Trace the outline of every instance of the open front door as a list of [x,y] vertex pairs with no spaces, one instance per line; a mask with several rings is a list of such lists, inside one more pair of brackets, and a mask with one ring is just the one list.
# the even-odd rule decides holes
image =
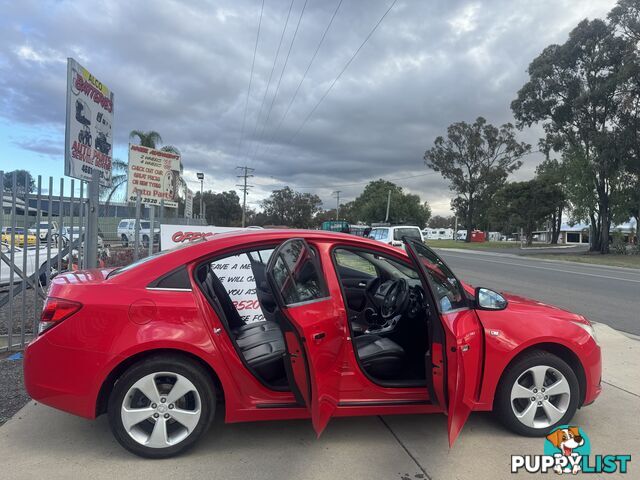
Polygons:
[[329,295],[317,255],[303,239],[292,239],[283,243],[273,252],[266,269],[267,279],[275,297],[278,309],[276,317],[283,331],[287,347],[287,357],[285,363],[291,387],[299,402],[304,403],[310,411],[313,425],[318,435],[324,430],[338,403],[340,375],[340,369],[344,352],[344,322],[334,300]]
[[453,445],[464,425],[473,407],[479,386],[483,355],[482,328],[475,312],[470,306],[463,287],[443,261],[430,249],[420,242],[406,238],[405,240],[408,254],[419,269],[424,288],[437,308],[437,314],[430,314],[430,345],[427,356],[427,378],[430,370],[433,374],[428,379],[433,395],[448,416],[448,427],[449,445]]

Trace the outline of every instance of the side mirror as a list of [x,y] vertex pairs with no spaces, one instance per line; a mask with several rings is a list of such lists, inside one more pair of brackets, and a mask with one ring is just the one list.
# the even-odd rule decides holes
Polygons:
[[477,287],[475,290],[475,298],[476,308],[484,310],[502,310],[506,308],[508,304],[507,300],[500,294],[487,288],[481,287]]

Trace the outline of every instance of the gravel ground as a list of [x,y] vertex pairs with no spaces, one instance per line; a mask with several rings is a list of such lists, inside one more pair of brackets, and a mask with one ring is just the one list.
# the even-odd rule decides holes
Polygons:
[[[36,316],[36,309],[34,303],[34,292],[31,288],[24,293],[25,303],[25,314],[23,318],[22,314],[23,294],[22,292],[13,297],[13,326],[12,330],[14,336],[13,341],[16,342],[16,334],[19,342],[22,327],[24,324],[24,331],[28,334],[33,332],[33,327]],[[0,335],[6,335],[8,332],[9,318],[9,305],[8,303],[0,308]],[[6,288],[0,289],[0,299],[9,293]],[[41,299],[38,301],[37,314],[39,317],[43,303]]]
[[16,360],[9,359],[10,356],[16,354],[1,354],[0,361],[0,426],[7,421],[27,403],[30,399],[25,390],[23,379],[23,363],[22,359]]

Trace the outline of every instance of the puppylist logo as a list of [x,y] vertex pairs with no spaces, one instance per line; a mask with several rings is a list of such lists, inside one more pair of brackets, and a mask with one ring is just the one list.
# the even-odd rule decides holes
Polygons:
[[628,464],[631,460],[631,455],[625,455],[601,454],[591,455],[591,444],[589,439],[580,427],[564,425],[559,427],[546,436],[544,444],[544,455],[511,455],[511,472],[516,473],[523,471],[531,473],[545,473],[552,471],[558,474],[571,474],[575,475],[579,473],[592,474],[590,473],[602,474],[621,473],[626,474],[628,470]]

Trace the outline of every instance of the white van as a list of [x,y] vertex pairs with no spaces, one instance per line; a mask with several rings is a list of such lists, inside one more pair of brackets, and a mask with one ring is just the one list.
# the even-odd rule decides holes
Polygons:
[[403,247],[404,245],[401,238],[406,237],[417,239],[423,242],[424,238],[422,232],[418,226],[390,226],[386,227],[373,227],[368,237],[394,246]]

